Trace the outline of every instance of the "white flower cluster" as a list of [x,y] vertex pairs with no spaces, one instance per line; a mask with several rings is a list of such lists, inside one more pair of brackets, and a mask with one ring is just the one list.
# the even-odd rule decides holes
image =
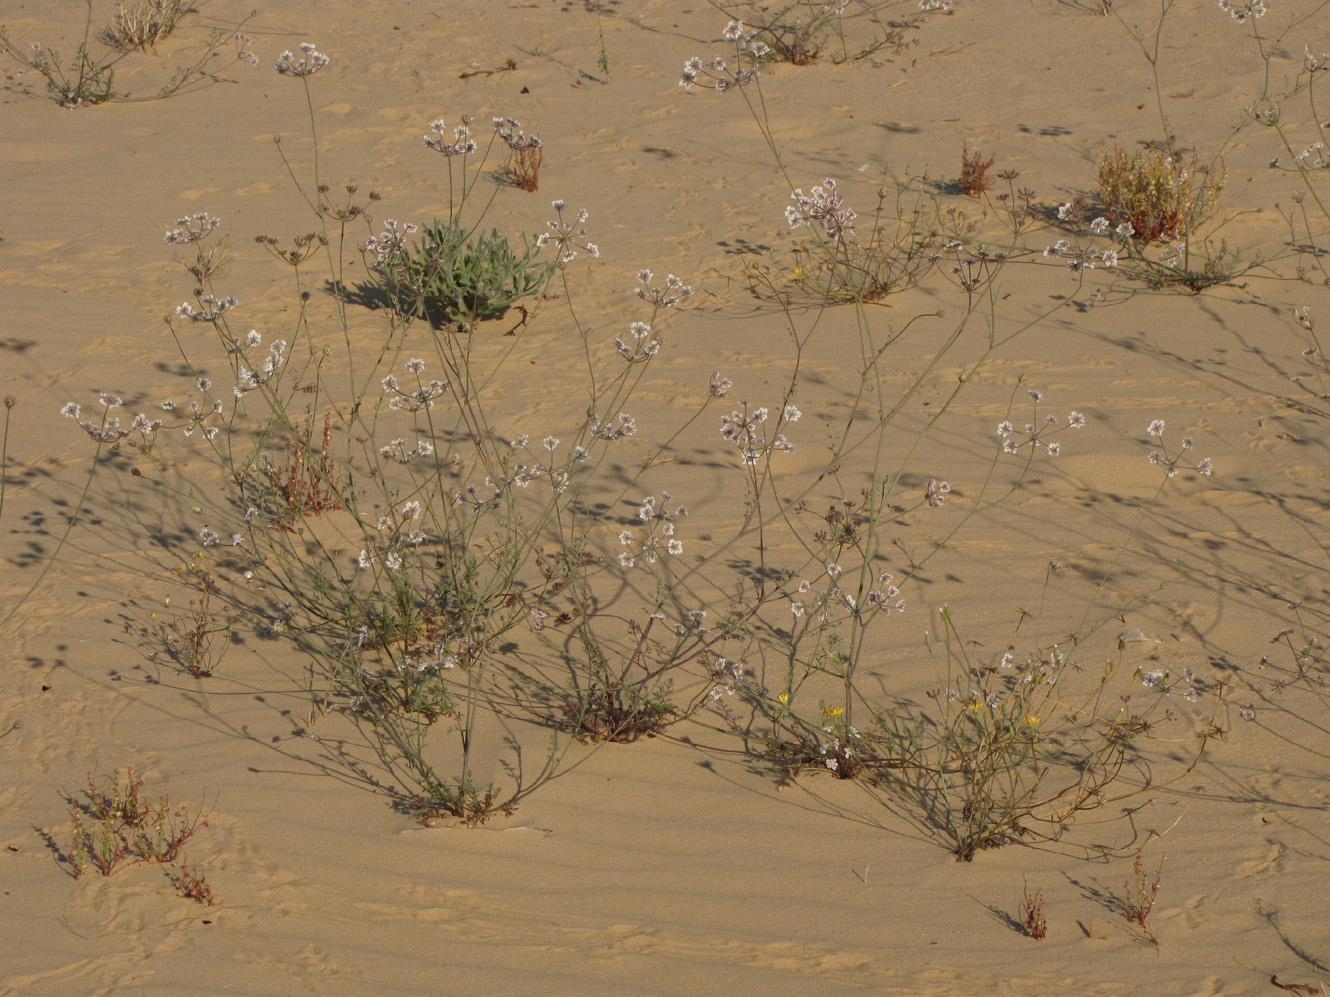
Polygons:
[[786,220],[791,230],[806,224],[813,228],[815,223],[820,226],[827,237],[838,244],[853,234],[856,213],[853,209],[843,206],[843,198],[836,191],[836,180],[827,177],[822,184],[813,186],[807,196],[801,189],[796,189],[790,196],[796,203],[785,208]]
[[776,423],[776,429],[770,441],[766,437],[766,425],[770,414],[766,407],[753,407],[742,401],[741,408],[721,417],[721,437],[736,445],[745,464],[754,465],[758,460],[775,452],[794,453],[794,446],[780,429],[783,425],[797,421],[803,413],[793,404],[786,405]]
[[1148,456],[1149,463],[1166,468],[1166,476],[1171,479],[1182,469],[1194,470],[1205,476],[1210,476],[1213,472],[1213,464],[1210,458],[1202,458],[1194,465],[1186,465],[1180,464],[1184,454],[1195,447],[1195,441],[1189,437],[1182,438],[1181,448],[1177,454],[1171,455],[1163,442],[1165,423],[1160,419],[1154,419],[1147,428],[1147,435],[1154,438],[1160,449],[1151,451]]
[[634,417],[625,412],[618,413],[617,420],[607,418],[602,422],[594,410],[588,413],[588,423],[593,438],[609,441],[615,441],[636,435],[637,425]]
[[697,57],[689,58],[685,64],[678,84],[689,92],[696,85],[721,93],[754,83],[760,76],[758,66],[770,50],[765,43],[755,39],[756,31],[745,31],[742,22],[731,20],[724,29],[723,38],[735,44],[735,65],[732,69],[725,58],[717,57],[707,64]]
[[1242,23],[1250,19],[1258,18],[1268,13],[1264,0],[1218,0],[1220,8],[1231,16],[1235,21]]
[[447,157],[474,154],[477,150],[477,143],[469,137],[469,128],[466,119],[454,128],[451,142],[445,135],[447,128],[446,122],[438,118],[429,125],[431,134],[423,136],[423,143],[429,148]]
[[[1086,421],[1083,414],[1073,410],[1068,414],[1066,424],[1060,424],[1058,418],[1051,414],[1045,416],[1042,420],[1025,424],[1023,432],[1019,432],[1009,420],[1004,420],[997,426],[996,433],[1002,441],[1003,453],[1015,454],[1027,446],[1036,451],[1042,446],[1051,457],[1060,455],[1060,443],[1049,442],[1046,437],[1067,429],[1078,430],[1084,428]],[[1043,398],[1042,392],[1032,389],[1026,389],[1034,404],[1034,418],[1038,420],[1037,409]]]
[[494,117],[492,123],[498,136],[509,148],[515,151],[527,149],[539,149],[543,147],[541,139],[535,134],[528,136],[521,130],[521,122],[510,117]]
[[524,434],[509,442],[509,448],[514,451],[523,450],[532,462],[518,461],[505,464],[501,473],[484,481],[486,485],[501,489],[509,485],[525,488],[534,481],[545,479],[549,481],[552,492],[561,494],[567,486],[572,468],[588,459],[590,455],[586,449],[580,446],[573,447],[567,459],[561,464],[554,461],[554,454],[562,441],[549,434],[540,441],[541,453],[533,449],[528,435]]
[[410,222],[403,223],[399,228],[399,223],[391,218],[384,221],[385,230],[378,235],[367,240],[359,245],[360,251],[374,254],[377,263],[381,266],[393,261],[406,250],[406,236],[418,232],[418,226]]
[[653,274],[649,269],[643,268],[636,274],[636,279],[642,286],[634,288],[634,292],[638,297],[659,308],[669,308],[693,296],[693,290],[674,274],[668,274],[664,286],[652,286]]
[[[279,373],[285,362],[285,354],[288,344],[285,340],[276,340],[270,345],[268,354],[258,366],[251,369],[240,363],[237,370],[238,382],[234,389],[235,398],[239,398],[267,383]],[[260,339],[256,331],[251,330],[249,344],[255,346],[259,345]]]
[[318,51],[313,43],[304,42],[297,46],[302,54],[298,57],[288,50],[281,52],[275,68],[278,73],[292,77],[310,77],[329,64],[329,57]]
[[[1141,674],[1142,684],[1147,688],[1154,688],[1166,695],[1172,695],[1177,687],[1178,683],[1172,679],[1171,673],[1164,669],[1153,669]],[[1188,667],[1183,670],[1183,681],[1184,689],[1182,696],[1189,702],[1197,702],[1198,694],[1194,684],[1194,668]]]
[[415,376],[417,386],[413,389],[403,389],[396,375],[388,374],[380,381],[384,392],[392,396],[389,400],[389,409],[415,413],[432,409],[436,401],[446,393],[450,386],[450,382],[446,380],[431,379],[427,383],[421,376],[425,369],[425,362],[418,358],[411,358],[405,364],[407,371]]
[[671,557],[683,554],[683,544],[675,535],[675,519],[687,516],[687,507],[680,505],[670,512],[666,504],[672,500],[672,494],[662,491],[658,506],[655,496],[647,496],[638,510],[638,518],[646,526],[646,535],[639,541],[630,528],[620,531],[619,544],[630,549],[620,553],[618,559],[621,567],[632,568],[639,558],[652,565],[658,561],[662,547]]
[[594,259],[600,256],[597,244],[586,241],[587,231],[581,227],[588,217],[587,209],[580,209],[571,220],[565,216],[567,205],[563,200],[554,200],[552,206],[556,212],[556,219],[546,223],[551,232],[542,233],[537,236],[536,244],[540,249],[552,244],[557,252],[557,265],[562,269],[577,257],[579,249],[584,250]]
[[202,322],[215,323],[228,311],[238,305],[238,300],[232,296],[228,295],[218,299],[210,294],[201,294],[196,298],[200,307],[196,308],[186,301],[176,308],[176,315],[194,322]]
[[[75,421],[95,443],[117,445],[123,443],[132,449],[145,453],[151,450],[160,430],[178,430],[188,438],[198,429],[205,440],[212,441],[219,433],[218,427],[206,425],[208,417],[223,413],[222,403],[216,399],[205,405],[194,399],[185,409],[183,422],[168,426],[161,417],[151,419],[142,413],[136,414],[127,427],[122,426],[120,417],[112,413],[123,405],[123,399],[109,392],[101,392],[98,399],[105,410],[98,421],[83,419],[80,405],[69,401],[60,410],[60,414]],[[180,412],[174,401],[168,400],[161,403],[160,408],[167,412]],[[200,377],[197,382],[199,389],[205,393],[211,390],[212,384],[207,378]]]
[[220,225],[220,219],[205,212],[201,212],[192,216],[178,219],[176,223],[178,228],[166,231],[165,241],[170,244],[181,245],[199,242]]
[[407,501],[400,510],[400,522],[387,515],[380,517],[377,524],[378,531],[387,537],[372,542],[360,551],[358,558],[358,566],[366,570],[378,562],[391,571],[401,570],[405,563],[404,554],[408,548],[416,547],[425,542],[427,535],[414,525],[422,516],[422,507],[418,501]]
[[800,581],[796,591],[801,598],[791,599],[790,612],[797,618],[807,615],[822,622],[827,620],[833,608],[845,610],[862,620],[872,613],[889,612],[904,613],[905,605],[891,572],[883,571],[878,574],[875,584],[869,579],[873,586],[860,598],[843,590],[839,583],[844,569],[837,563],[830,563],[825,566],[827,590],[823,593],[813,594],[813,583],[805,579]]
[[633,340],[632,344],[626,344],[622,338],[615,338],[615,344],[618,352],[628,363],[639,363],[647,361],[658,353],[661,344],[659,338],[651,335],[651,326],[641,322],[632,322],[629,328],[629,333]]

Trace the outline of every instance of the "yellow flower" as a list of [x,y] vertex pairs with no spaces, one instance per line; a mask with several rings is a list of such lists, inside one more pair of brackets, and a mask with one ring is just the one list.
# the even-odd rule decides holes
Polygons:
[[833,706],[824,708],[825,715],[829,718],[834,719],[842,715],[844,711],[843,707],[839,706]]
[[777,697],[778,702],[783,706],[788,705],[790,698],[789,694],[786,692],[782,692]]
[[1025,717],[1025,721],[1029,726],[1034,727],[1040,723],[1041,717],[1036,714],[1032,714]]

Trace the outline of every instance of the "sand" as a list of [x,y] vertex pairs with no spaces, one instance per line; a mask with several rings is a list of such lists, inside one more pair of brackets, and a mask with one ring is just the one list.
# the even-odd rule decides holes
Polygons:
[[[1020,841],[959,863],[920,812],[868,786],[806,771],[791,781],[711,710],[634,744],[570,745],[556,777],[480,828],[421,823],[394,803],[401,785],[344,712],[319,715],[318,661],[293,641],[246,632],[206,680],[179,673],[153,644],[151,613],[186,597],[174,572],[198,548],[199,507],[216,508],[225,481],[196,438],[102,461],[89,481],[93,444],[59,408],[115,391],[133,412],[188,394],[192,380],[163,321],[193,287],[162,235],[179,217],[205,211],[222,218],[235,261],[218,283],[241,300],[235,327],[279,336],[296,314],[290,274],[252,241],[313,228],[272,137],[302,178],[313,166],[303,86],[273,70],[280,52],[311,40],[332,62],[309,79],[324,179],[382,193],[373,218],[423,221],[447,211],[443,161],[420,144],[431,120],[512,115],[546,143],[537,193],[479,181],[495,226],[541,232],[556,197],[581,210],[600,254],[568,268],[578,316],[605,348],[643,313],[631,291],[638,268],[680,275],[698,293],[656,323],[664,345],[641,384],[627,469],[700,405],[715,370],[736,381],[730,400],[779,407],[793,358],[789,329],[808,336],[794,453],[770,458],[821,507],[838,493],[814,480],[858,372],[861,321],[880,331],[907,327],[880,378],[885,398],[916,384],[887,448],[897,458],[983,352],[989,315],[981,311],[937,367],[927,367],[966,302],[940,271],[871,307],[781,310],[749,291],[743,264],[787,262],[789,190],[832,178],[865,220],[884,177],[930,176],[925,192],[978,218],[982,204],[953,190],[963,146],[991,153],[1033,190],[1043,220],[1020,240],[1037,251],[1063,237],[1056,206],[1094,189],[1102,155],[1162,137],[1153,75],[1121,22],[1153,30],[1157,4],[1118,0],[1122,21],[1054,0],[959,0],[910,29],[911,48],[856,61],[764,66],[760,91],[789,179],[781,175],[742,96],[677,86],[684,59],[722,54],[723,10],[671,0],[628,3],[324,0],[267,5],[245,25],[261,65],[229,64],[219,84],[167,100],[62,109],[12,61],[1,67],[0,392],[13,395],[0,535],[3,660],[0,737],[0,993],[531,993],[1256,994],[1330,979],[1330,937],[1324,915],[1330,768],[1324,701],[1307,688],[1272,689],[1281,628],[1325,636],[1326,406],[1289,379],[1311,372],[1294,307],[1330,315],[1318,275],[1299,283],[1280,214],[1303,181],[1266,165],[1282,151],[1273,132],[1242,120],[1264,74],[1250,32],[1208,0],[1178,0],[1160,39],[1161,102],[1181,146],[1225,159],[1229,177],[1212,231],[1273,263],[1199,295],[1156,289],[1103,268],[1078,278],[1035,254],[999,274],[991,327],[1001,339],[907,467],[912,506],[931,477],[950,481],[951,501],[892,524],[927,546],[1014,483],[1003,503],[976,514],[903,589],[905,611],[874,631],[864,669],[878,695],[919,701],[942,680],[923,643],[946,605],[987,654],[1003,649],[1025,611],[1019,646],[1046,646],[1077,630],[1085,610],[1132,603],[1083,653],[1096,669],[1129,632],[1115,691],[1149,698],[1134,670],[1194,670],[1198,703],[1174,697],[1146,752],[1163,786],[1083,816],[1058,842]],[[217,895],[212,907],[178,896],[159,865],[140,863],[74,878],[69,862],[70,808],[88,781],[127,767],[208,821],[184,850]],[[564,301],[552,296],[513,340],[503,320],[478,329],[478,356],[514,349],[492,409],[501,432],[566,435],[577,428],[585,355]],[[719,437],[719,405],[680,437],[675,460],[630,486],[628,499],[667,489],[692,508],[679,528],[694,556],[733,525],[742,503],[737,453]],[[127,57],[116,83],[148,94],[216,27],[239,23],[247,4],[210,0],[153,53]],[[999,449],[998,421],[1028,422],[1027,386],[1044,393],[1038,415],[1083,412],[1087,428],[1061,435],[1062,455],[1000,461],[991,492],[979,489]],[[0,0],[0,18],[14,43],[72,52],[83,34],[83,5]],[[1270,36],[1306,16],[1271,58],[1277,86],[1329,43],[1324,9],[1308,0],[1278,0],[1258,25]],[[1162,874],[1150,940],[1123,915],[1136,846]],[[1165,481],[1145,428],[1157,418],[1215,466]],[[1019,927],[1023,881],[1044,894],[1048,937],[1036,942]],[[374,351],[384,315],[351,306],[353,348]],[[509,716],[485,736],[511,732],[538,757],[549,732]],[[313,325],[334,311],[314,263]],[[1212,720],[1221,730],[1189,773],[1197,735]],[[214,378],[229,377],[202,334],[194,342]],[[507,780],[496,749],[479,777]],[[746,683],[774,681],[754,655]],[[867,468],[847,467],[849,494]],[[742,694],[718,702],[740,716]],[[772,552],[795,550],[777,530]]]

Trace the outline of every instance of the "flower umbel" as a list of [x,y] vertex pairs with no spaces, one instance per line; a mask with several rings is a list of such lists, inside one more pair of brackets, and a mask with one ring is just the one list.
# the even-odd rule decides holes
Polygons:
[[831,241],[838,244],[853,236],[856,213],[853,209],[843,206],[843,199],[836,191],[836,180],[827,177],[822,184],[812,187],[808,196],[799,188],[790,195],[796,205],[786,206],[786,220],[791,230],[806,224],[812,227],[817,223]]
[[181,245],[199,242],[220,225],[220,219],[205,212],[201,212],[192,216],[178,219],[176,223],[179,228],[166,231],[165,240],[169,244]]
[[452,142],[446,137],[447,125],[441,118],[430,123],[431,134],[423,136],[423,143],[429,148],[447,157],[474,154],[477,150],[477,143],[469,137],[468,119],[464,118],[462,122],[453,129]]
[[298,57],[288,50],[281,53],[275,68],[278,73],[292,77],[310,77],[329,64],[329,57],[318,51],[313,43],[304,42],[297,46],[302,54]]
[[664,286],[652,286],[653,274],[649,269],[643,268],[636,274],[636,279],[641,286],[634,288],[634,292],[638,297],[659,308],[669,308],[693,296],[693,290],[674,274],[668,274]]
[[1049,456],[1059,456],[1061,445],[1057,442],[1048,442],[1047,437],[1068,429],[1077,430],[1085,427],[1086,421],[1083,414],[1073,410],[1068,414],[1065,424],[1060,423],[1056,416],[1049,414],[1040,419],[1038,415],[1038,405],[1043,399],[1042,393],[1034,389],[1026,389],[1033,402],[1032,422],[1024,425],[1023,431],[1019,431],[1008,419],[998,425],[996,431],[1002,442],[1003,453],[1015,454],[1028,445],[1035,452],[1042,446]]
[[721,417],[721,436],[738,447],[744,463],[751,466],[774,452],[794,453],[794,446],[778,428],[785,423],[795,421],[798,416],[797,408],[791,413],[789,406],[775,422],[776,430],[768,441],[766,427],[769,415],[767,407],[755,407],[746,402],[741,402],[741,408]]
[[1220,8],[1226,12],[1236,21],[1240,23],[1263,16],[1267,11],[1264,0],[1218,0]]
[[695,85],[721,93],[756,82],[760,76],[758,66],[769,50],[765,43],[755,40],[756,31],[746,31],[741,21],[730,20],[723,33],[724,40],[734,42],[735,52],[733,68],[724,57],[717,57],[706,65],[698,56],[686,61],[678,84],[690,92]]
[[587,232],[582,226],[588,216],[586,209],[580,209],[572,219],[566,217],[567,203],[561,200],[554,200],[552,206],[556,212],[556,219],[546,223],[551,232],[541,233],[536,240],[536,244],[540,249],[552,244],[557,252],[557,266],[562,270],[577,257],[579,249],[586,251],[593,258],[599,258],[599,250],[596,244],[586,241]]
[[1153,437],[1159,449],[1150,451],[1148,458],[1151,463],[1165,468],[1167,477],[1172,478],[1181,470],[1193,470],[1205,476],[1210,476],[1213,470],[1211,458],[1202,458],[1194,465],[1182,462],[1185,454],[1193,449],[1195,445],[1193,438],[1183,437],[1179,451],[1175,454],[1171,454],[1163,439],[1165,428],[1164,420],[1154,419],[1147,428],[1147,435]]

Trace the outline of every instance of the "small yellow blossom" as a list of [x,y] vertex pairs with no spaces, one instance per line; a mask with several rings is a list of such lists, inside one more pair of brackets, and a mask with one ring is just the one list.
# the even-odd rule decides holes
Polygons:
[[783,706],[788,705],[790,698],[789,693],[785,692],[781,692],[777,697],[778,702]]
[[844,711],[843,707],[839,706],[833,706],[824,708],[825,715],[829,718],[834,719],[842,715]]
[[1038,725],[1042,718],[1036,714],[1032,714],[1025,717],[1025,721],[1030,727],[1034,727]]

